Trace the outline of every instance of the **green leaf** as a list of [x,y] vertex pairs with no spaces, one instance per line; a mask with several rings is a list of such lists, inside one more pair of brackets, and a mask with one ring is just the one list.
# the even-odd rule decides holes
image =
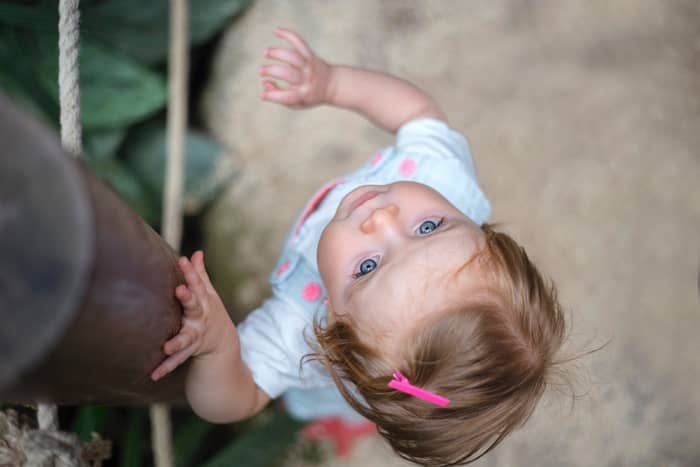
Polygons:
[[297,435],[304,423],[291,418],[287,414],[277,410],[269,410],[258,416],[264,419],[262,423],[244,433],[231,444],[207,461],[204,467],[226,467],[235,466],[258,467],[266,467],[284,455],[297,439]]
[[196,416],[191,416],[177,431],[174,437],[173,443],[176,465],[180,467],[191,465],[192,460],[196,453],[205,443],[205,438],[212,429],[212,425]]
[[103,431],[107,421],[111,414],[111,409],[107,407],[101,406],[88,405],[80,408],[78,413],[73,423],[72,430],[74,432],[84,441],[90,441],[92,432],[100,433]]
[[81,108],[83,124],[86,130],[93,128],[112,128],[125,126],[140,120],[162,108],[166,101],[167,94],[165,81],[162,77],[137,63],[88,41],[84,41],[81,48],[80,63]]
[[[154,113],[165,105],[167,91],[165,82],[160,75],[130,59],[109,50],[89,39],[81,40],[79,60],[80,70],[79,84],[80,88],[81,120],[84,130],[124,127]],[[11,78],[2,81],[20,83],[24,95],[34,96],[39,108],[47,110],[57,118],[59,97],[58,78],[58,51],[56,31],[40,31],[6,28],[0,30],[0,74]]]
[[[165,61],[168,52],[169,40],[168,30],[169,4],[168,0],[159,0],[144,2],[140,0],[89,0],[81,2],[82,14],[82,26],[87,36],[97,39],[115,49],[139,61],[152,64]],[[203,42],[227,24],[234,16],[251,3],[252,0],[198,0],[190,2],[188,35],[191,44],[195,45]]]
[[[185,145],[185,162],[183,206],[185,214],[195,214],[208,202],[212,200],[234,176],[234,169],[231,160],[223,156],[221,146],[214,140],[203,133],[188,129]],[[163,122],[157,122],[140,127],[129,135],[120,153],[124,158],[129,168],[141,179],[152,194],[160,200],[164,190],[166,167],[166,131]]]
[[6,1],[0,4],[0,23],[10,26],[49,31],[57,29],[58,17],[57,1],[52,2],[47,0],[33,6],[29,6],[15,2],[10,2]]
[[142,454],[144,450],[146,437],[146,419],[144,409],[131,408],[128,413],[127,426],[124,436],[122,448],[120,452],[120,467],[138,467],[142,465]]
[[27,54],[28,45],[33,39],[33,33],[11,28],[0,28],[0,87],[2,91],[12,97],[21,106],[43,119],[52,126],[58,128],[58,104],[53,95],[42,88],[35,61],[36,51],[31,51]]
[[84,149],[85,157],[92,160],[101,160],[110,159],[114,157],[120,145],[125,138],[127,133],[125,128],[116,128],[118,129],[97,130],[84,134]]
[[95,174],[103,180],[107,182],[127,204],[151,226],[157,226],[160,222],[160,211],[157,203],[137,178],[125,167],[118,160],[112,159],[97,160],[87,159],[86,161]]
[[[166,61],[169,44],[169,2],[165,0],[154,0],[145,2],[141,0],[84,0],[80,2],[81,39],[86,40],[97,40],[112,49],[139,61],[150,64],[159,63]],[[190,2],[188,35],[190,45],[196,45],[205,41],[231,21],[233,17],[251,4],[253,0],[198,0]],[[33,5],[29,6],[18,2],[0,3],[0,24],[42,31],[55,31],[58,20],[56,1],[46,0],[38,2],[34,0]]]
[[51,112],[44,109],[37,101],[25,88],[21,83],[12,76],[8,76],[0,74],[0,92],[10,97],[18,107],[22,108],[42,121],[49,126],[54,126],[56,119],[51,116]]
[[[166,100],[166,89],[164,80],[161,76],[131,60],[85,39],[81,42],[80,57],[80,89],[81,121],[85,130],[123,127],[140,120],[163,107]],[[36,38],[39,45],[40,55],[37,67],[38,75],[43,88],[58,102],[58,64],[56,38],[51,34],[37,34]]]

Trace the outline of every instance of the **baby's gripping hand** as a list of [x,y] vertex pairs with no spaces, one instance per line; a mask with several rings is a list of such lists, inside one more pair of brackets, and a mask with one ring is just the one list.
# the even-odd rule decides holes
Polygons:
[[165,343],[162,350],[168,357],[152,372],[151,377],[154,381],[159,379],[171,372],[190,357],[202,357],[215,353],[225,345],[234,345],[229,338],[231,329],[236,330],[226,310],[217,293],[211,283],[204,266],[203,253],[199,251],[193,254],[191,261],[184,257],[179,258],[178,264],[184,275],[187,285],[180,285],[175,290],[176,296],[182,304],[184,312],[180,332]]
[[[277,60],[282,63],[276,64],[264,65],[259,68],[259,75],[264,78],[262,99],[292,108],[307,108],[328,102],[329,98],[332,66],[316,56],[301,36],[291,31],[281,28],[277,28],[274,34],[289,43],[293,48],[266,48],[264,58]],[[288,85],[281,88],[273,79],[282,81]]]

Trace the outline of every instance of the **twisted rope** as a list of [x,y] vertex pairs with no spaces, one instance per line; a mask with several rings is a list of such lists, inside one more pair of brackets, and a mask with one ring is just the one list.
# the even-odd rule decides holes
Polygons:
[[80,157],[82,152],[80,114],[79,63],[79,21],[80,17],[79,6],[79,0],[59,0],[59,21],[58,25],[59,37],[59,56],[58,64],[59,74],[58,78],[59,92],[61,140],[64,148],[75,157]]
[[[58,25],[59,37],[59,52],[58,69],[61,139],[64,149],[75,157],[79,157],[82,153],[80,115],[80,104],[78,62],[79,50],[79,0],[60,0],[58,7],[59,11],[59,21]],[[39,404],[37,411],[39,430],[58,431],[58,425],[57,406],[50,404]]]
[[168,154],[167,161],[166,184],[164,194],[163,237],[176,251],[180,248],[182,225],[183,166],[184,154],[185,131],[187,120],[188,42],[188,34],[187,30],[188,22],[188,0],[170,0],[170,27],[171,35],[170,39],[168,80],[169,86],[167,121],[167,146]]

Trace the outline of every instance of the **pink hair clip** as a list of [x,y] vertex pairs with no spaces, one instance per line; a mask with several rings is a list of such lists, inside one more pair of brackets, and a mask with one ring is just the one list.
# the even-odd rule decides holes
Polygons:
[[421,399],[438,406],[444,407],[449,403],[449,399],[412,385],[405,376],[398,371],[393,372],[393,379],[388,384],[389,387],[396,390],[413,396]]

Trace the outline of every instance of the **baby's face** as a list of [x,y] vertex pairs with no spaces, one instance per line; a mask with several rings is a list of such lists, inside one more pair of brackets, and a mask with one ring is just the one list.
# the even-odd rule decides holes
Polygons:
[[360,326],[362,333],[396,342],[421,320],[447,306],[457,289],[462,293],[479,285],[479,276],[475,268],[461,269],[484,245],[484,234],[480,228],[439,193],[426,185],[413,182],[398,182],[388,185],[369,185],[358,187],[343,198],[334,217],[323,231],[318,248],[318,262],[320,274],[328,293],[330,322],[344,314],[349,314]]

